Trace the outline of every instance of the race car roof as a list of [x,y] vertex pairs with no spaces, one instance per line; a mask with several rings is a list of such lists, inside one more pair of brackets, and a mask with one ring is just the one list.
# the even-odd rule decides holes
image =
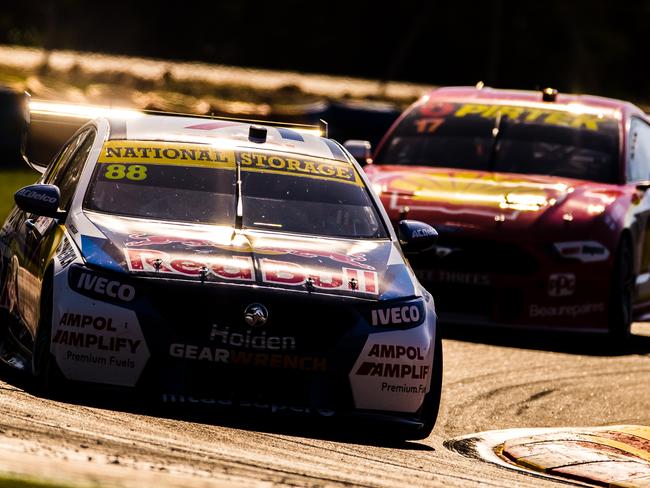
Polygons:
[[[449,99],[470,100],[490,102],[500,101],[505,102],[532,103],[542,103],[542,95],[542,91],[499,89],[487,87],[454,86],[456,87],[444,87],[432,90],[427,96],[438,99]],[[573,94],[559,92],[555,102],[543,102],[550,105],[554,105],[558,108],[571,105],[580,105],[586,108],[601,110],[605,112],[621,112],[636,113],[644,115],[641,109],[626,101],[598,96]]]
[[[316,134],[318,130],[306,130],[302,128],[282,127],[220,119],[201,118],[139,114],[135,114],[130,118],[108,119],[110,126],[109,140],[149,140],[212,144],[217,145],[221,142],[230,146],[251,148],[252,147],[308,155],[312,157],[349,161],[345,154],[336,142]],[[267,132],[265,142],[258,142],[250,138],[250,125],[263,126]]]

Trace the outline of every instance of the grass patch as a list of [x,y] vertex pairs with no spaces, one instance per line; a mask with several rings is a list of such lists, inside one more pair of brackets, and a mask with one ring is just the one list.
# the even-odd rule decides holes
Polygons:
[[[39,174],[26,168],[27,169],[10,169],[0,170],[0,226],[2,225],[14,204],[13,194],[20,188],[33,183],[39,178]],[[0,487],[4,486],[2,481],[0,478]]]
[[38,481],[21,479],[8,476],[0,475],[0,488],[69,488],[64,485],[50,483]]

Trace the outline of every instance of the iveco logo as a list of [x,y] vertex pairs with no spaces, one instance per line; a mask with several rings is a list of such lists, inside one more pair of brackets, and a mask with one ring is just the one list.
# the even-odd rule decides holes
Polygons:
[[244,313],[244,319],[247,324],[252,327],[258,327],[262,326],[266,323],[268,319],[269,313],[267,309],[264,305],[258,303],[254,303],[247,306]]

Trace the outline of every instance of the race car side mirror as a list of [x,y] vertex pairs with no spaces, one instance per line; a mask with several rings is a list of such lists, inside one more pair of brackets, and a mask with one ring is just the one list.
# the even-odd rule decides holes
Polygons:
[[350,153],[359,163],[362,166],[372,163],[372,146],[369,141],[361,140],[349,140],[344,143],[344,146]]
[[435,245],[439,233],[431,226],[422,222],[414,220],[401,220],[398,224],[398,237],[403,249],[405,253],[417,253],[429,250]]
[[22,188],[15,193],[14,198],[17,206],[23,211],[41,216],[56,218],[60,218],[64,216],[66,212],[59,210],[60,200],[60,191],[58,187],[54,185],[44,184],[34,184]]

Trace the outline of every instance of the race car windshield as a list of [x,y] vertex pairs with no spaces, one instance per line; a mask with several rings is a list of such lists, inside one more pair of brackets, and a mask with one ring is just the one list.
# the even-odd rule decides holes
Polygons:
[[387,238],[387,232],[363,182],[352,165],[344,162],[284,154],[273,154],[256,151],[220,150],[210,146],[138,141],[109,141],[104,146],[84,201],[84,208],[107,213],[161,220],[234,226],[236,222],[236,166],[241,168],[242,227],[335,237],[368,238]]
[[609,183],[616,182],[618,174],[619,142],[618,121],[612,117],[594,113],[571,112],[542,106],[523,106],[468,103],[438,103],[419,106],[405,117],[374,159],[377,164],[402,164],[542,175],[551,175]]

